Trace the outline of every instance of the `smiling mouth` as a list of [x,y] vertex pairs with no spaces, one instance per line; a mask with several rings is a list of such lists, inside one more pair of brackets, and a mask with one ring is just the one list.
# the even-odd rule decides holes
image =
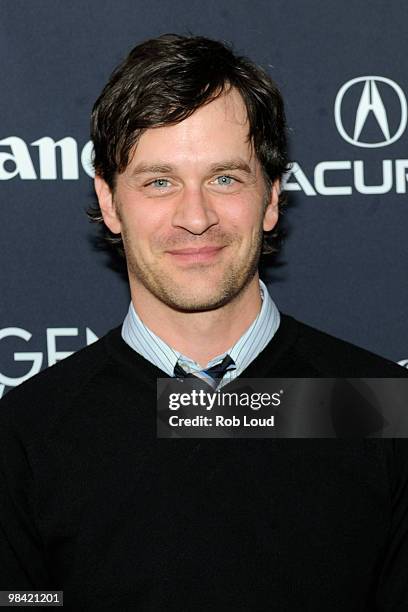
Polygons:
[[218,255],[225,247],[223,246],[205,246],[207,247],[192,248],[194,247],[180,249],[176,249],[167,251],[168,254],[175,258],[176,261],[189,263],[202,262],[210,262],[215,259]]

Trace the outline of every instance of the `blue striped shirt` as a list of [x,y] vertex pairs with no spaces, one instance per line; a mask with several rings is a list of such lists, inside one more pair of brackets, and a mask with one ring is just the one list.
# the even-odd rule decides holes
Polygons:
[[[236,365],[236,369],[226,372],[219,387],[223,386],[240,375],[265,347],[270,341],[278,329],[280,322],[280,317],[278,309],[270,296],[264,283],[260,280],[260,289],[262,300],[262,307],[257,317],[245,332],[231,348],[222,354],[215,357],[205,365],[206,369],[218,364],[228,353]],[[174,368],[177,363],[187,372],[196,372],[202,369],[196,362],[172,348],[146,326],[137,314],[131,302],[122,326],[122,338],[135,351],[170,376],[173,376]]]

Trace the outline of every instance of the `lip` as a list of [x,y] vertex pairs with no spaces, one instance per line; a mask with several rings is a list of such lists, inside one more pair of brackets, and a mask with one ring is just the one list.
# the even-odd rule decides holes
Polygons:
[[189,248],[170,250],[166,252],[180,262],[192,263],[199,262],[210,262],[215,259],[220,252],[225,246],[208,246],[204,247],[195,248],[191,247]]

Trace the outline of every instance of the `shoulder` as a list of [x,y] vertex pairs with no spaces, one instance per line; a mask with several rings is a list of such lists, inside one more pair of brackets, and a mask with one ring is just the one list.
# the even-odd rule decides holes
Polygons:
[[113,335],[120,335],[121,327],[112,330],[91,345],[83,348],[52,366],[43,370],[20,385],[9,391],[0,401],[0,425],[15,423],[17,428],[21,422],[26,427],[34,426],[39,429],[43,426],[50,426],[54,418],[58,419],[66,406],[72,406],[76,398],[80,397],[83,390],[96,378],[104,376],[104,372],[109,370],[111,366],[111,359],[106,347],[106,338]]
[[297,320],[291,316],[281,313],[281,328],[290,330],[293,338],[292,351],[296,354],[292,357],[312,365],[321,376],[368,377],[408,377],[408,371],[394,362],[371,352],[363,348],[329,334]]

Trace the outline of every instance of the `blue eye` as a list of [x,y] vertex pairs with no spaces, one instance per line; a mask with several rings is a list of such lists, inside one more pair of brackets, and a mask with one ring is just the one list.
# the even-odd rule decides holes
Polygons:
[[161,179],[156,179],[150,183],[152,186],[160,188],[163,188],[168,186],[169,182],[167,179],[163,179],[159,178]]
[[217,177],[216,181],[217,181],[219,185],[223,185],[226,186],[231,185],[234,180],[233,178],[227,175],[223,175],[218,177]]

